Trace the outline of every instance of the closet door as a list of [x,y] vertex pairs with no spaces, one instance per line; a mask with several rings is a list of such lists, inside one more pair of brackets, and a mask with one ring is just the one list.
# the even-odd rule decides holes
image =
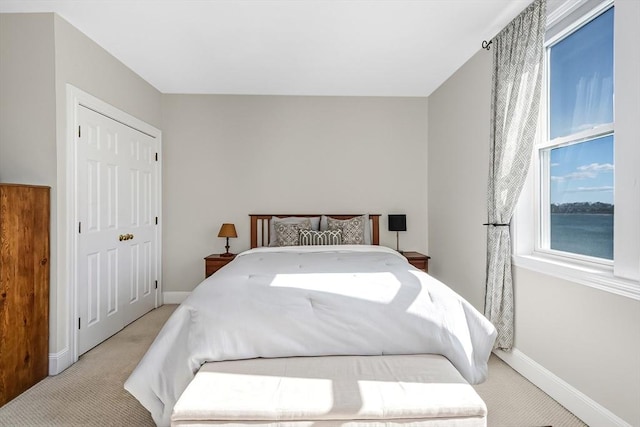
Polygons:
[[155,217],[156,196],[158,191],[155,156],[157,149],[155,145],[155,139],[147,135],[131,129],[123,129],[122,136],[123,140],[124,162],[126,166],[125,177],[126,192],[128,199],[121,205],[126,207],[122,215],[123,221],[123,228],[128,236],[123,247],[125,258],[124,263],[127,267],[127,275],[124,279],[123,309],[126,324],[135,320],[155,307],[156,297],[155,285],[156,279],[158,249],[157,245]]
[[78,218],[77,291],[77,303],[79,316],[78,355],[82,354],[120,330],[129,323],[155,307],[158,251],[155,221],[158,185],[157,168],[155,164],[155,139],[149,136],[87,108],[80,107],[78,111],[79,131],[77,141],[77,214]]

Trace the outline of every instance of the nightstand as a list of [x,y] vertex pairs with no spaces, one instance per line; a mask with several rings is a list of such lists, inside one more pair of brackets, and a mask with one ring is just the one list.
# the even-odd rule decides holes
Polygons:
[[227,264],[235,258],[235,255],[231,256],[222,256],[219,254],[213,254],[204,258],[205,262],[205,277],[208,277]]
[[418,252],[409,251],[405,251],[401,254],[408,260],[411,265],[428,273],[428,262],[430,258],[429,256],[422,254]]

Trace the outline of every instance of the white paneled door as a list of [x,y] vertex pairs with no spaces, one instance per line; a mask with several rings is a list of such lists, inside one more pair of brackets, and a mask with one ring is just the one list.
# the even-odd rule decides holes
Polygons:
[[159,250],[158,244],[159,238],[157,222],[159,193],[159,181],[157,161],[158,143],[155,138],[83,106],[78,107],[77,157],[76,170],[77,175],[76,214],[78,219],[77,268],[78,356],[92,348],[156,306]]

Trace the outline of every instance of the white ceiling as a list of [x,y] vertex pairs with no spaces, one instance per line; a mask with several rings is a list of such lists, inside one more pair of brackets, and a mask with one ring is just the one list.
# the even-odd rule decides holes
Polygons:
[[163,93],[371,96],[428,96],[479,49],[483,40],[491,38],[532,1],[529,0],[205,0],[0,0],[0,12],[56,12]]

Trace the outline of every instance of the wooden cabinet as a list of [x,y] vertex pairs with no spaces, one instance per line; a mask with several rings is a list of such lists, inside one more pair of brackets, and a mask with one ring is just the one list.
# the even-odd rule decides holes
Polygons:
[[235,258],[235,255],[231,256],[222,256],[218,254],[213,254],[204,258],[205,260],[205,277],[208,277],[227,264]]
[[430,258],[429,256],[416,252],[406,251],[402,253],[407,259],[411,265],[428,273],[428,261]]
[[48,375],[49,299],[49,187],[8,184],[0,184],[0,407]]

